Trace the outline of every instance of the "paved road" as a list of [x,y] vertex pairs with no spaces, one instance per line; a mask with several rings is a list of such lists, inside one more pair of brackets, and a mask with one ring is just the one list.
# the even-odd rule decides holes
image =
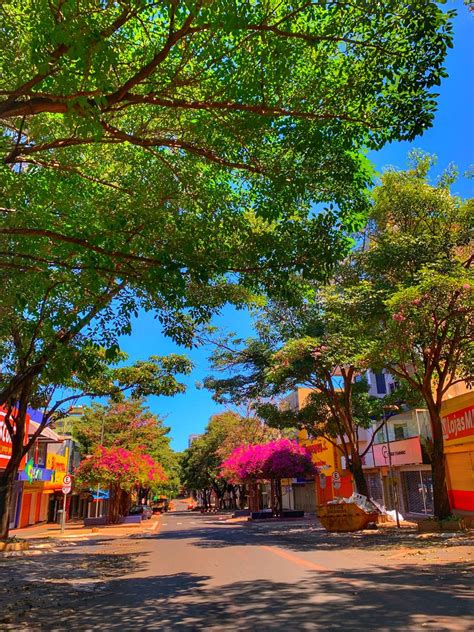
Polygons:
[[[468,572],[469,550],[462,541],[455,546],[439,546],[435,549],[427,542],[413,539],[394,540],[385,535],[362,536],[330,535],[315,526],[290,523],[269,526],[225,522],[222,517],[177,511],[163,516],[159,531],[144,538],[133,538],[76,545],[73,552],[62,552],[56,566],[65,565],[56,577],[64,576],[66,567],[85,565],[86,577],[72,581],[71,591],[85,590],[62,610],[58,608],[46,626],[40,610],[32,619],[38,622],[38,629],[61,630],[272,630],[408,630],[465,631],[474,629],[474,612],[469,599],[472,577]],[[102,569],[102,580],[87,579],[88,564],[91,569]],[[59,590],[54,596],[61,603]]]

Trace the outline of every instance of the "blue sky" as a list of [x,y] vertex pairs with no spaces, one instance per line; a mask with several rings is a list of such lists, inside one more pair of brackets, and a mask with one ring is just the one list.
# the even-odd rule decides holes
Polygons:
[[[461,175],[474,163],[474,119],[473,115],[474,93],[474,81],[472,43],[474,36],[474,15],[470,15],[461,0],[446,3],[447,8],[457,7],[458,13],[455,23],[455,37],[454,48],[450,50],[446,64],[449,76],[440,87],[439,105],[433,127],[412,143],[393,143],[370,155],[379,173],[387,165],[393,165],[401,168],[405,167],[407,154],[412,147],[437,154],[438,162],[435,172],[440,172],[451,162],[457,163]],[[196,388],[196,383],[208,374],[208,356],[211,349],[201,348],[188,353],[195,365],[193,373],[184,380],[188,387],[186,394],[176,396],[172,398],[152,397],[147,400],[152,411],[166,418],[167,425],[171,426],[172,447],[178,451],[186,448],[189,434],[202,432],[210,416],[222,409],[213,402],[210,393]],[[141,314],[134,323],[132,336],[121,339],[121,348],[129,354],[131,361],[154,355],[163,355],[174,352],[185,352],[161,334],[159,323],[149,314]],[[250,318],[247,313],[228,307],[214,320],[215,324],[245,337],[251,334]],[[465,197],[473,196],[473,181],[461,177],[452,190]]]

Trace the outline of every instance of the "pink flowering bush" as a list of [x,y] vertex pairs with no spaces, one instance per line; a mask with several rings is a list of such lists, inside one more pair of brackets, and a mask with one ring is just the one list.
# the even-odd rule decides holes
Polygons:
[[107,448],[100,446],[92,456],[82,461],[74,472],[77,482],[90,485],[100,484],[104,486],[117,485],[123,490],[128,491],[138,486],[149,487],[165,481],[166,477],[162,466],[149,455],[145,453],[141,446],[130,450],[120,447]]
[[316,469],[312,461],[310,452],[303,446],[294,441],[287,439],[280,439],[263,444],[251,445],[237,447],[227,459],[222,462],[220,470],[222,477],[232,482],[241,482],[287,478],[312,476],[316,473]]

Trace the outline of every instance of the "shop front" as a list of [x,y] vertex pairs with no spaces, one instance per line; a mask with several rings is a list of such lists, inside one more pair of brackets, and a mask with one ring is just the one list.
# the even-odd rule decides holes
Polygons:
[[[45,428],[41,433],[28,453],[24,469],[18,473],[18,483],[23,487],[20,499],[20,505],[16,514],[16,527],[22,528],[51,520],[51,506],[54,502],[55,496],[61,492],[63,478],[67,468],[68,457],[48,451],[62,447],[62,443],[59,437],[49,428]],[[34,433],[38,426],[37,422],[31,421],[30,426],[30,433]]]
[[23,484],[21,506],[17,527],[21,528],[33,525],[47,520],[49,496],[52,492],[47,489],[48,482],[51,481],[53,474],[52,470],[34,466],[28,461],[25,468],[17,477]]
[[336,497],[350,497],[353,491],[353,482],[351,474],[345,468],[344,460],[341,456],[340,451],[335,445],[324,437],[320,437],[311,440],[307,439],[307,435],[301,434],[299,442],[311,452],[313,462],[318,469],[318,473],[314,480],[304,482],[304,488],[299,484],[294,485],[295,495],[295,508],[299,509],[296,498],[300,498],[300,504],[307,506],[309,496],[313,497],[315,503],[313,511],[315,511],[317,505],[326,503]]
[[453,512],[474,513],[474,393],[469,391],[443,402],[442,413],[443,434],[447,471],[448,487],[451,506]]
[[[5,419],[7,412],[4,408],[0,408],[0,474],[4,471],[11,457],[12,451],[12,441]],[[22,499],[22,490],[23,486],[21,482],[15,481],[13,484],[12,495],[10,503],[10,511],[9,515],[10,519],[9,528],[14,528],[19,522]],[[26,415],[25,440],[25,444],[28,439],[28,432],[30,419],[29,415]],[[23,458],[19,468],[20,473],[25,468],[26,458]],[[10,422],[15,429],[15,423],[14,418],[16,411],[13,411]]]
[[419,435],[409,438],[376,444],[372,446],[374,466],[378,467],[381,474],[384,505],[390,509],[394,509],[397,501],[402,514],[425,515],[431,515],[433,511],[433,489],[431,475],[431,466],[423,461],[423,454]]

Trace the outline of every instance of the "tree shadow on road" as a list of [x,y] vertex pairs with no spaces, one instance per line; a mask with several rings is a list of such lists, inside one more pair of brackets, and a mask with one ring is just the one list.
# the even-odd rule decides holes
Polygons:
[[382,529],[378,530],[350,533],[329,533],[323,528],[317,525],[300,525],[290,524],[256,525],[244,523],[236,524],[216,524],[195,527],[192,531],[186,529],[169,531],[153,536],[161,540],[191,540],[189,545],[204,548],[224,548],[230,546],[262,545],[271,546],[281,546],[297,552],[327,551],[356,548],[372,550],[390,551],[401,547],[418,549],[427,547],[440,546],[450,547],[472,545],[474,541],[470,535],[461,533],[447,537],[441,534],[424,534],[420,536],[416,531],[399,531]]
[[[210,577],[185,572],[166,576],[112,578],[102,589],[90,594],[77,596],[73,603],[67,603],[52,614],[44,603],[16,619],[16,625],[27,624],[29,630],[105,630],[109,631],[148,630],[237,630],[241,631],[282,630],[363,630],[392,631],[431,629],[439,632],[471,629],[467,617],[473,613],[469,598],[467,565],[426,566],[423,572],[416,568],[393,569],[377,572],[353,571],[342,574],[310,572],[298,584],[281,581],[240,581],[217,587],[209,583]],[[58,585],[51,587],[50,602],[64,600],[64,590]]]

